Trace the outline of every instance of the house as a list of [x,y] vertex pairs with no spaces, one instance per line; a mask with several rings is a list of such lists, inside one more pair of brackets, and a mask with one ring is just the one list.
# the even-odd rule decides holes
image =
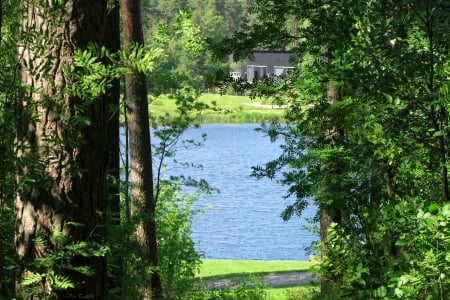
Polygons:
[[289,51],[273,51],[255,50],[250,57],[241,61],[235,62],[232,56],[229,57],[231,71],[230,76],[236,80],[239,79],[244,79],[248,81],[252,81],[260,79],[264,77],[274,77],[279,76],[288,70],[296,68],[295,55]]

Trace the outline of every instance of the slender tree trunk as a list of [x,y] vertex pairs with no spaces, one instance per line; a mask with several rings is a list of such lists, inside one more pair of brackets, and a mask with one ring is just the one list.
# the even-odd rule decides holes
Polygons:
[[2,41],[2,31],[3,27],[2,29],[3,23],[3,0],[0,0],[0,41]]
[[[441,132],[439,139],[440,158],[442,167],[442,190],[445,201],[450,201],[450,187],[448,169],[448,147],[448,136],[447,132],[448,112],[445,105],[432,103],[431,108],[431,122],[436,132]],[[427,81],[428,90],[431,92],[431,101],[436,102],[437,86],[435,83],[436,64],[435,53],[435,43],[434,39],[436,22],[434,11],[439,8],[433,5],[433,1],[428,0],[423,3],[425,6],[425,26],[427,35],[429,51],[429,57],[428,61],[429,67],[429,71]]]
[[[136,237],[143,249],[154,269],[151,277],[150,292],[145,287],[142,291],[142,296],[147,299],[158,299],[162,298],[162,293],[160,277],[156,269],[158,265],[157,242],[155,216],[156,205],[153,192],[152,158],[151,153],[149,116],[147,98],[147,84],[145,75],[136,71],[132,74],[125,75],[125,93],[127,108],[127,118],[129,134],[130,150],[131,201],[131,211],[132,215],[142,214],[146,217],[138,223],[135,233]],[[125,49],[129,52],[131,43],[144,44],[141,16],[141,0],[122,0],[121,9],[123,28],[123,38]]]
[[[0,267],[0,298],[6,297],[7,295],[7,289],[6,287],[5,276],[3,267]],[[3,246],[4,240],[5,240],[1,230],[0,231],[0,266],[5,266],[5,262],[6,252]],[[0,192],[0,220],[4,217],[3,214],[3,196]]]
[[[332,222],[340,222],[341,215],[340,212],[340,208],[333,209],[325,207],[320,207],[320,235],[322,243],[322,256],[325,252],[327,247],[326,243],[327,233],[329,226]],[[328,100],[331,105],[338,102],[340,97],[339,92],[336,86],[333,83],[329,82],[326,85],[326,95]],[[336,144],[336,137],[340,134],[338,128],[330,128],[326,134],[326,139],[330,142],[331,146]],[[339,172],[339,170],[328,170],[332,177],[333,172]],[[324,189],[328,189],[325,186]]]
[[[326,241],[328,236],[328,229],[333,222],[341,223],[341,208],[337,207],[337,205],[333,205],[335,206],[329,207],[321,206],[319,213],[320,220],[319,221],[320,230],[321,246],[321,252],[322,256],[326,254],[327,249],[327,245]],[[329,102],[332,105],[338,102],[340,97],[339,91],[337,87],[331,82],[327,82],[326,87],[326,95]],[[336,139],[340,134],[338,129],[334,127],[329,129],[326,133],[326,138],[332,146],[336,145]],[[324,280],[321,280],[321,289],[323,293],[329,289],[330,283]],[[340,170],[328,170],[327,172],[331,174],[327,176],[333,176],[333,173],[338,173]],[[325,185],[324,190],[329,189]]]
[[[120,79],[116,79],[112,82],[112,86],[107,95],[107,104],[109,116],[108,119],[108,150],[109,154],[108,167],[109,174],[113,179],[108,189],[109,201],[109,206],[114,222],[118,224],[120,216],[120,201],[119,192],[120,170],[120,139],[119,135],[120,95]],[[107,36],[106,45],[111,52],[116,52],[120,50],[120,4],[118,0],[114,0],[111,4],[112,6],[108,12],[107,21],[108,34]]]
[[[120,132],[119,134],[120,126],[119,122],[120,110],[120,79],[114,79],[112,85],[107,94],[108,123],[107,121],[108,157],[108,213],[109,211],[108,225],[109,231],[112,235],[117,233],[117,226],[120,226],[120,218],[121,214],[120,209]],[[119,0],[114,0],[109,2],[109,8],[107,18],[107,23],[108,33],[106,43],[106,47],[113,53],[120,51],[120,40],[121,36],[120,25],[120,4]],[[123,278],[124,274],[123,269],[123,262],[122,248],[113,247],[116,251],[112,250],[109,272],[109,285],[110,289],[116,289],[122,287]]]
[[[5,279],[4,270],[2,267],[0,267],[0,297],[5,297],[7,296],[7,292]],[[2,230],[0,230],[0,266],[6,266],[5,265],[5,259],[4,259],[6,255],[5,249],[3,247],[3,243],[5,239],[2,235]],[[3,212],[5,197],[1,187],[0,188],[0,220],[4,218]],[[3,15],[3,2],[4,1],[0,0],[0,42],[2,42],[2,35]]]
[[[75,241],[93,241],[100,242],[103,237],[103,215],[106,205],[106,186],[107,144],[106,131],[107,112],[104,100],[100,99],[93,101],[86,109],[86,101],[70,95],[65,91],[72,81],[66,67],[73,65],[73,54],[77,48],[85,49],[89,41],[103,43],[107,0],[69,0],[63,1],[36,1],[21,1],[24,11],[22,30],[27,38],[19,45],[18,54],[19,74],[25,87],[17,106],[18,119],[16,137],[18,191],[15,204],[16,222],[16,251],[23,268],[22,276],[34,274],[33,259],[59,251],[61,246],[52,236],[56,231]],[[54,265],[76,284],[76,288],[61,292],[53,291],[44,277],[41,282],[41,293],[62,299],[82,297],[100,299],[107,299],[106,270],[105,258],[99,257],[85,257],[77,256],[70,259],[70,264],[77,266],[89,266],[93,272],[93,276],[86,276],[64,269],[65,265]],[[78,122],[82,116],[89,119],[89,125]],[[37,238],[42,239],[44,243],[37,242]]]

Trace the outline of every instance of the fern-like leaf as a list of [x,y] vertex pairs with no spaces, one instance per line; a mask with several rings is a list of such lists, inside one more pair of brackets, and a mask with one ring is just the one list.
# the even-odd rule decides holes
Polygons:
[[73,270],[82,274],[86,276],[90,276],[95,274],[95,272],[88,266],[68,266],[65,268],[72,270]]
[[26,277],[22,280],[21,284],[26,286],[29,285],[35,284],[42,280],[42,278],[46,275],[38,273],[35,273]]
[[70,288],[74,288],[74,284],[73,283],[69,277],[64,275],[55,275],[53,278],[53,282],[52,287],[56,290],[65,290]]

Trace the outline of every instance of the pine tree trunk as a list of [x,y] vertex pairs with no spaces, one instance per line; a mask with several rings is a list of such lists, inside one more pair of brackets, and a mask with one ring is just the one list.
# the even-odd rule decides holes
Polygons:
[[[130,154],[131,200],[131,215],[142,214],[147,217],[138,224],[135,233],[136,237],[148,259],[154,268],[149,285],[141,290],[142,297],[146,299],[162,299],[162,291],[160,278],[156,268],[158,265],[157,242],[155,216],[156,206],[153,191],[153,184],[152,161],[150,141],[150,134],[149,115],[147,99],[147,84],[145,75],[136,71],[132,74],[125,75],[125,93],[127,109],[127,122],[129,134]],[[130,49],[130,43],[144,44],[140,6],[142,1],[136,0],[123,0],[121,4],[121,14],[122,14],[124,46],[128,52]],[[150,291],[147,289],[150,285]]]
[[[18,48],[18,72],[25,87],[17,104],[18,121],[16,134],[18,191],[15,204],[16,222],[16,251],[21,261],[23,277],[44,270],[33,267],[33,260],[57,252],[63,247],[52,237],[56,231],[75,241],[91,241],[102,242],[103,232],[103,214],[106,204],[106,187],[107,143],[106,132],[107,112],[104,99],[95,100],[86,108],[86,101],[70,95],[66,91],[72,80],[67,72],[67,67],[73,64],[73,54],[76,49],[86,47],[89,41],[103,43],[107,0],[69,0],[60,5],[58,1],[21,1],[25,13],[21,31],[27,36]],[[84,297],[107,299],[105,258],[75,256],[68,261],[75,266],[88,266],[95,273],[91,276],[84,276],[77,272],[63,270],[65,265],[57,264],[53,267],[58,268],[76,284],[76,288],[58,293],[52,290],[45,278],[41,281],[41,292],[62,299]],[[89,118],[90,125],[78,121],[82,117]],[[36,238],[42,239],[43,243],[37,242]]]

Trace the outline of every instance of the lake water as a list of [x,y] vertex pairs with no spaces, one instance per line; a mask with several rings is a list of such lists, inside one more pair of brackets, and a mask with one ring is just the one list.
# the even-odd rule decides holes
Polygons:
[[301,219],[294,217],[291,221],[285,222],[281,219],[280,214],[288,203],[294,201],[282,199],[286,188],[281,186],[274,180],[251,178],[252,166],[260,165],[278,156],[281,152],[277,143],[271,143],[268,137],[254,130],[259,125],[253,124],[204,125],[199,129],[190,129],[184,134],[183,139],[194,139],[201,140],[201,135],[206,134],[207,138],[201,147],[191,150],[177,151],[176,160],[202,164],[203,168],[199,170],[189,168],[183,169],[177,168],[176,172],[186,175],[191,175],[199,179],[205,179],[211,186],[220,190],[220,192],[199,200],[196,205],[200,207],[213,206],[206,214],[197,217],[193,225],[193,237],[198,249],[204,253],[205,258],[271,260],[309,260],[309,254],[305,250],[317,237],[301,229],[305,225],[309,225],[305,218],[312,218],[317,210],[311,205],[306,209]]

